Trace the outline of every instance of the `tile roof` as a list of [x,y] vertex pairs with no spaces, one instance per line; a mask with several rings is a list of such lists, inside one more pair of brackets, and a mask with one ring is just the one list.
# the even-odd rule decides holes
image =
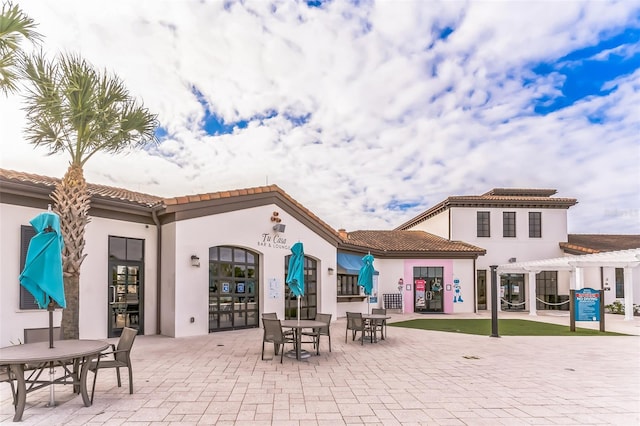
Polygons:
[[[160,204],[163,198],[156,196],[115,187],[88,183],[88,190],[91,196],[102,198],[115,200],[150,207]],[[18,182],[53,189],[60,179],[56,178],[4,169],[0,169],[0,185],[5,185],[12,182]]]
[[271,194],[281,197],[294,206],[313,222],[321,227],[326,231],[331,234],[333,238],[338,239],[338,232],[301,204],[276,185],[272,184],[267,186],[255,187],[232,190],[182,196],[163,199],[164,207],[173,207],[186,206],[193,203],[207,201],[231,199],[238,197],[249,197],[253,195],[264,194]]
[[423,231],[375,230],[361,230],[350,232],[341,236],[344,243],[355,246],[380,250],[383,252],[400,251],[404,252],[409,251],[426,253],[439,252],[452,252],[484,254],[486,251],[479,247],[459,241],[451,241]]
[[508,208],[562,208],[567,209],[577,203],[576,198],[552,198],[551,195],[555,194],[557,190],[551,189],[537,189],[533,188],[529,189],[519,188],[495,188],[482,195],[451,196],[415,217],[395,228],[397,230],[407,230],[436,215],[453,207],[463,207],[467,208],[482,207],[487,208],[491,207]]
[[627,235],[611,234],[569,234],[567,242],[560,243],[560,246],[565,252],[573,254],[590,254],[640,248],[640,235],[636,234]]

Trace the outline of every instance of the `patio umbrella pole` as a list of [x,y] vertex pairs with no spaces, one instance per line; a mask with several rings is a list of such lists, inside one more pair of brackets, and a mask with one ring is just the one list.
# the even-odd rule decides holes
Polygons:
[[298,296],[297,299],[297,320],[299,324],[300,318],[300,307],[301,303],[300,300],[300,296]]
[[54,389],[54,383],[55,369],[53,365],[53,362],[51,362],[50,365],[49,373],[50,377],[50,382],[51,382],[49,386],[50,392],[50,400],[46,406],[49,407],[54,407],[56,406]]
[[53,340],[53,320],[54,302],[55,301],[51,300],[50,301],[47,308],[49,317],[49,348],[54,348]]
[[[47,307],[49,318],[49,348],[54,348],[53,340],[53,321],[54,301],[51,299]],[[50,390],[50,400],[47,406],[52,407],[56,406],[54,388],[54,383],[55,370],[53,364],[54,363],[50,363],[49,373],[51,382],[49,386]]]

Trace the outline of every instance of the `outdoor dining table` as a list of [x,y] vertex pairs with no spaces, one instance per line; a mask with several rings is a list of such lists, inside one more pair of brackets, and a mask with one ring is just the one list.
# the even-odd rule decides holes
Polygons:
[[296,341],[295,358],[298,360],[309,357],[311,355],[305,351],[301,351],[301,335],[302,329],[309,328],[318,328],[326,326],[324,322],[312,320],[303,320],[291,319],[289,320],[281,320],[281,328],[290,328],[294,330],[295,339]]
[[[53,364],[65,368],[64,380],[71,378],[75,390],[77,389],[82,396],[84,405],[88,407],[92,405],[92,399],[88,395],[86,382],[90,361],[110,346],[108,342],[97,340],[56,340],[53,348],[49,348],[49,342],[41,342],[17,345],[0,348],[0,365],[8,365],[17,382],[14,422],[21,421],[25,406],[27,393],[55,383],[64,383],[57,379],[53,381],[41,381],[29,382],[30,386],[27,389],[27,379],[25,379],[25,366],[34,364],[43,369]],[[73,364],[73,370],[69,372],[67,364]],[[77,370],[81,366],[80,377]]]
[[[362,316],[363,320],[368,321],[380,321],[389,319],[392,317],[385,314],[362,314]],[[374,338],[374,342],[377,342],[377,333],[375,328],[373,328]],[[383,332],[381,328],[381,340],[385,340],[384,332]]]

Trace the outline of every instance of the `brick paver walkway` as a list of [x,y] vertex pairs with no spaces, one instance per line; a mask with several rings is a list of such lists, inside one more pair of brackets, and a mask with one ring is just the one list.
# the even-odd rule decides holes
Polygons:
[[[332,353],[328,351],[327,340],[322,341],[321,354],[302,361],[285,358],[283,365],[273,354],[273,345],[267,346],[267,361],[260,360],[262,331],[258,329],[216,333],[207,336],[175,339],[161,336],[138,336],[134,346],[134,395],[129,395],[125,372],[122,389],[116,386],[115,371],[100,371],[94,405],[86,408],[68,386],[56,386],[57,408],[46,408],[49,392],[46,388],[28,395],[23,424],[54,425],[165,425],[169,424],[240,425],[336,425],[354,424],[383,425],[640,425],[640,337],[507,337],[495,338],[389,327],[387,340],[374,344],[345,343],[345,319],[340,319],[332,325]],[[13,413],[8,383],[0,385],[0,421],[10,423]],[[620,323],[620,330],[640,334],[640,324],[636,321]],[[568,317],[542,317],[553,322],[568,322]],[[394,320],[409,319],[399,314],[393,314]]]

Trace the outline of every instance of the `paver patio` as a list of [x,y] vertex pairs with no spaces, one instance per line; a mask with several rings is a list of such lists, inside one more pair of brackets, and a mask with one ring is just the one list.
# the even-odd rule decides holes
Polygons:
[[[122,388],[117,388],[114,370],[100,371],[93,407],[84,407],[80,397],[73,394],[70,386],[56,386],[56,399],[61,403],[55,408],[45,407],[50,395],[46,388],[28,395],[22,424],[28,425],[160,425],[174,424],[261,425],[335,425],[355,424],[382,425],[638,425],[640,419],[640,320],[626,321],[607,315],[607,330],[625,332],[636,336],[558,337],[506,337],[496,338],[390,327],[387,340],[362,346],[356,342],[344,342],[345,318],[332,323],[332,353],[328,352],[327,340],[322,341],[321,354],[302,361],[286,358],[281,365],[279,356],[261,362],[262,329],[255,329],[216,333],[201,337],[171,338],[160,336],[138,336],[132,354],[134,366],[134,395],[129,395],[125,373]],[[10,423],[14,413],[8,384],[0,384],[0,421]],[[533,319],[568,324],[568,316],[541,315]],[[531,319],[525,314],[500,313],[500,318],[513,317]],[[418,315],[392,314],[393,320],[405,320]],[[273,346],[267,345],[266,358],[272,357]]]

